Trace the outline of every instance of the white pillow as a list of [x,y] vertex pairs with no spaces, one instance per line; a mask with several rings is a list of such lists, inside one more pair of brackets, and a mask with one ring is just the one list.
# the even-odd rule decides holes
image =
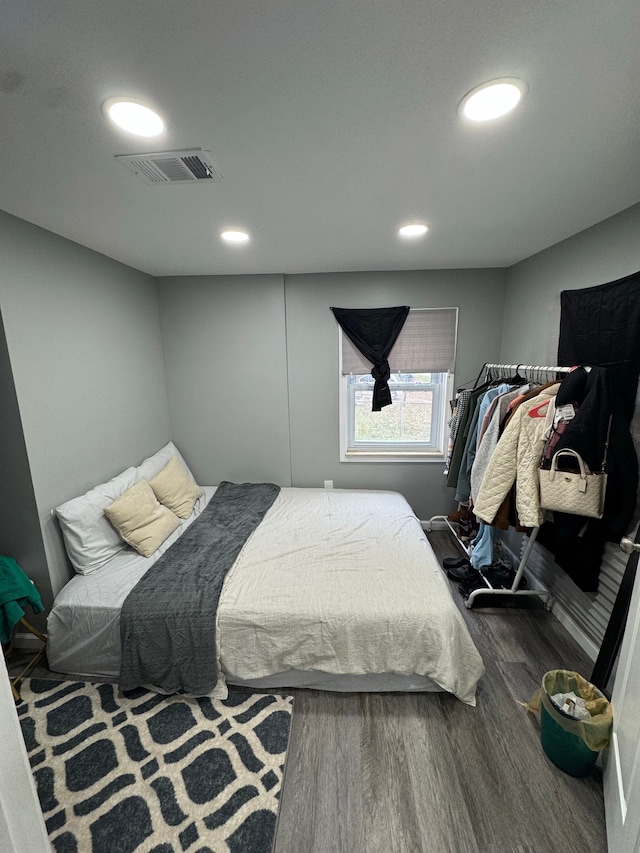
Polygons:
[[150,481],[165,467],[170,460],[172,456],[177,456],[178,460],[182,463],[188,475],[189,479],[195,483],[196,481],[183,458],[173,443],[169,441],[166,445],[154,454],[143,461],[137,469],[139,479],[143,478]]
[[140,480],[104,510],[105,514],[124,540],[145,557],[151,556],[168,537],[180,526],[181,522],[177,515],[158,502],[147,480]]
[[88,574],[99,568],[114,556],[125,548],[126,544],[104,515],[104,509],[138,481],[139,476],[135,468],[131,467],[106,483],[98,485],[82,496],[70,500],[55,509],[62,531],[67,554],[76,571],[80,574]]
[[184,465],[175,454],[163,469],[149,483],[158,501],[182,519],[186,519],[190,516],[197,501],[205,492],[190,478]]

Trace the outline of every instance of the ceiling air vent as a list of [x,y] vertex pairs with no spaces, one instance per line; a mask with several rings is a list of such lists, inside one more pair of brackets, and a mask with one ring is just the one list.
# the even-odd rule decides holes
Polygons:
[[211,159],[211,151],[196,148],[186,150],[133,155],[115,155],[115,159],[148,186],[168,184],[212,183],[223,181],[222,175],[214,166]]

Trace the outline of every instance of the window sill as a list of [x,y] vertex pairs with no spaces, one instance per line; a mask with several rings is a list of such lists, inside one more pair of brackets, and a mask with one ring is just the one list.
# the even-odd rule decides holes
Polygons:
[[369,451],[347,451],[341,455],[341,462],[409,462],[418,463],[431,462],[444,463],[445,457],[441,451],[424,452],[388,451],[373,452]]

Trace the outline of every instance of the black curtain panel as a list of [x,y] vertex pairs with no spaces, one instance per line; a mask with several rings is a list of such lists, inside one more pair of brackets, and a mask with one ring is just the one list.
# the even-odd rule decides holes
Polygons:
[[[636,507],[638,483],[638,462],[629,427],[634,411],[640,368],[640,273],[596,287],[562,292],[558,363],[566,365],[591,365],[590,374],[576,372],[564,379],[556,403],[568,401],[571,396],[579,405],[578,413],[567,428],[556,448],[571,447],[579,451],[593,470],[599,467],[610,416],[611,424],[607,462],[608,482],[603,520],[588,519],[554,512],[554,523],[544,525],[539,540],[554,553],[556,561],[584,591],[597,591],[599,570],[606,541],[617,542],[629,529]],[[579,393],[575,392],[578,378],[584,383]],[[571,393],[564,391],[570,385]]]
[[568,365],[583,364],[606,367],[609,378],[609,388],[612,398],[621,398],[628,423],[633,417],[638,380],[640,372],[640,271],[624,278],[598,286],[579,290],[563,291],[561,295],[561,316],[558,355],[558,364]]
[[607,470],[609,478],[602,530],[608,541],[618,541],[628,531],[636,509],[638,482],[638,461],[630,431],[630,425],[634,415],[640,370],[640,272],[600,286],[561,292],[561,319],[558,356],[560,364],[585,364],[593,367],[586,383],[584,404],[562,438],[586,457],[589,464],[595,468],[601,454],[605,425],[611,417]]
[[377,411],[392,403],[388,382],[390,371],[388,357],[398,337],[410,310],[408,306],[373,309],[345,309],[333,307],[331,309],[337,321],[347,336],[363,356],[374,365],[370,375],[375,379],[372,410]]

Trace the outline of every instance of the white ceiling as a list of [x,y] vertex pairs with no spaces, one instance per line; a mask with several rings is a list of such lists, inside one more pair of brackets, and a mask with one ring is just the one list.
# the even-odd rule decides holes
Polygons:
[[[636,0],[231,0],[3,0],[0,15],[0,208],[153,275],[328,271],[507,266],[640,201],[640,3]],[[113,155],[195,147],[210,149],[225,182],[202,185],[145,187],[115,161]],[[479,82],[512,75],[527,82],[530,92],[515,114],[490,125],[471,127],[460,122],[456,110],[460,98]],[[119,133],[101,114],[102,101],[120,93],[153,103],[169,123],[164,137],[149,142]],[[410,243],[397,239],[396,227],[417,217],[432,226],[426,238]],[[217,232],[226,225],[244,226],[253,238],[246,248],[222,245]]]

